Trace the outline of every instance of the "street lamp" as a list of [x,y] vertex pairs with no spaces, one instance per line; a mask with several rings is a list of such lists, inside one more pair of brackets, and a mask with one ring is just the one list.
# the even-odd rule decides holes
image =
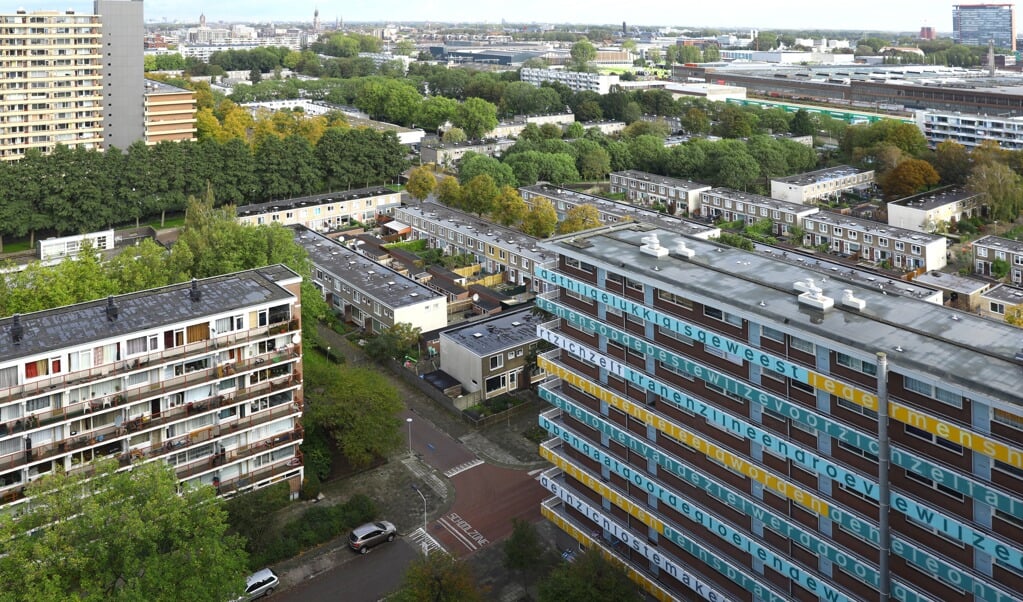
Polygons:
[[411,431],[413,419],[409,416],[406,420],[408,427],[408,438],[409,456],[411,457],[413,453],[412,448],[412,431]]
[[[423,500],[424,507],[423,520],[423,530],[424,532],[422,540],[422,544],[424,556],[428,554],[427,535],[428,535],[427,526],[427,504],[426,499],[419,487],[414,484],[410,485],[420,496]],[[411,418],[407,420],[411,423]]]
[[333,361],[333,359],[331,353],[331,347],[329,344],[326,349],[327,353],[327,357],[329,361]]

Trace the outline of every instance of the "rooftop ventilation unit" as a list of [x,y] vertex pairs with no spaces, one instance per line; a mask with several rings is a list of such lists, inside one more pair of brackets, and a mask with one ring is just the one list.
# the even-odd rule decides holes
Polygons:
[[644,244],[640,248],[641,252],[658,258],[662,258],[670,254],[667,248],[661,246],[658,238],[656,234],[651,234],[641,239]]
[[695,250],[687,248],[684,239],[677,239],[676,244],[674,250],[675,255],[681,257],[688,259],[692,259],[695,255]]
[[479,339],[477,338],[481,338],[483,335],[482,333],[476,332],[472,334],[473,337]]
[[841,303],[843,306],[855,309],[861,311],[865,308],[866,301],[861,299],[855,298],[851,289],[844,289]]
[[822,289],[815,284],[812,278],[808,278],[806,282],[795,282],[794,287],[798,290],[804,291],[797,298],[799,303],[821,310],[827,310],[834,306],[834,299],[824,296]]
[[191,285],[189,295],[192,302],[197,302],[201,300],[201,292],[198,287],[198,281],[194,277],[191,281]]
[[117,319],[119,311],[114,301],[114,297],[112,295],[108,297],[108,302],[106,308],[106,314],[108,321],[114,321]]
[[12,342],[16,345],[20,343],[24,335],[24,329],[20,321],[20,314],[14,314],[12,318],[11,330]]

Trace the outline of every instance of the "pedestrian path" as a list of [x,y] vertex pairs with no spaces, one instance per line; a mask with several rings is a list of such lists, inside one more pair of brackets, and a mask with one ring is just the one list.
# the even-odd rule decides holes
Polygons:
[[473,460],[454,467],[444,473],[447,478],[451,478],[461,473],[481,465],[485,462],[480,459]]
[[436,551],[447,552],[441,544],[422,528],[419,528],[408,535],[408,539],[424,550],[426,554]]
[[431,470],[416,458],[406,457],[401,461],[411,472],[420,478],[442,499],[447,499],[447,488],[444,482]]

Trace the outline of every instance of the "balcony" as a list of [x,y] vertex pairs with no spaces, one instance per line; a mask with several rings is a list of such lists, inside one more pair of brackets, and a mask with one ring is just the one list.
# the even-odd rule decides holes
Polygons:
[[80,385],[107,377],[122,376],[158,365],[165,364],[176,358],[214,352],[222,348],[261,340],[287,332],[298,331],[298,320],[245,331],[240,333],[226,334],[214,338],[169,349],[156,353],[141,355],[129,360],[122,360],[101,366],[52,377],[39,379],[31,383],[0,390],[0,405],[28,397],[43,395],[57,390]]

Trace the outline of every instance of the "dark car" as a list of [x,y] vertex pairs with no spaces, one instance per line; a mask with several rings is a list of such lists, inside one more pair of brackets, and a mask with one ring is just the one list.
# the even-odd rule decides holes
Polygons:
[[385,521],[367,523],[353,529],[349,537],[349,546],[354,550],[360,553],[364,554],[368,552],[370,548],[385,541],[392,541],[396,535],[396,528],[394,524]]

